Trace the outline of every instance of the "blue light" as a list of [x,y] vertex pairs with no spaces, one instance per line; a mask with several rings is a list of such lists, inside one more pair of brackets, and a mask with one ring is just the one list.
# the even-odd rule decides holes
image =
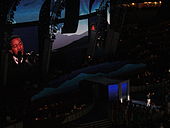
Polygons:
[[109,100],[114,100],[118,99],[119,88],[118,84],[113,84],[115,85],[109,85],[108,88],[108,92]]
[[[85,15],[89,14],[89,6],[90,0],[80,0],[80,15]],[[102,0],[94,0],[94,4],[93,2],[91,12],[96,12],[96,9],[98,9],[100,5],[100,2],[101,4]]]
[[124,83],[121,84],[122,88],[122,95],[123,97],[128,95],[128,91],[127,93],[128,89],[128,82]]
[[39,16],[40,10],[45,0],[21,0],[21,1],[17,7],[16,6],[16,11],[14,13],[14,19],[15,23],[29,22],[33,21],[37,21],[39,20]]

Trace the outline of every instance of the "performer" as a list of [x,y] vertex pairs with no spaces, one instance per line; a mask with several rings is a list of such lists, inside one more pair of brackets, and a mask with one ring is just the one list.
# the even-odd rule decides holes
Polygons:
[[34,52],[26,53],[24,50],[24,45],[21,38],[20,37],[15,35],[16,36],[11,36],[11,38],[9,40],[9,49],[8,70],[8,74],[10,82],[11,83],[13,81],[18,81],[18,79],[17,78],[25,80],[29,78],[31,78],[31,76],[34,76],[33,70],[35,70],[36,65],[37,67],[38,59],[38,54],[37,56]]
[[9,41],[10,45],[9,46],[9,57],[11,57],[11,60],[10,61],[15,64],[17,65],[20,64],[25,64],[32,65],[37,63],[36,60],[37,62],[37,58],[36,54],[32,53],[34,52],[29,53],[25,53],[24,48],[23,42],[22,41],[20,37],[18,36],[12,36]]

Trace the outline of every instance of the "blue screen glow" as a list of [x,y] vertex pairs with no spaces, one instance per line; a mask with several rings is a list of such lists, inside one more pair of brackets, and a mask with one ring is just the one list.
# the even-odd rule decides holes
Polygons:
[[121,84],[122,88],[122,96],[124,97],[128,95],[128,91],[127,93],[128,89],[128,82],[124,83]]
[[109,100],[114,100],[118,99],[119,89],[119,88],[118,84],[113,84],[115,85],[109,85],[108,88],[108,92]]

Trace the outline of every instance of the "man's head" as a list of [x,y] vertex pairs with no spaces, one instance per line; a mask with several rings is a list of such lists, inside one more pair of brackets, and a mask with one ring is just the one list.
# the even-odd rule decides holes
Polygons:
[[19,54],[23,55],[24,53],[24,48],[23,43],[20,37],[18,36],[14,36],[9,40],[10,42],[10,50],[9,50],[12,54],[17,56]]

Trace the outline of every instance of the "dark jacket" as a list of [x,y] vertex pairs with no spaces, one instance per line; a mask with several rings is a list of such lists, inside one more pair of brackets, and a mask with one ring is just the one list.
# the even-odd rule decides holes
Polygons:
[[36,76],[38,66],[38,62],[36,61],[38,61],[37,56],[31,53],[26,53],[22,56],[21,57],[17,57],[10,53],[9,52],[8,61],[8,79],[7,83],[12,86],[15,84],[17,86],[19,86],[26,83],[26,82],[31,81],[34,79],[36,79],[36,78],[35,74]]

